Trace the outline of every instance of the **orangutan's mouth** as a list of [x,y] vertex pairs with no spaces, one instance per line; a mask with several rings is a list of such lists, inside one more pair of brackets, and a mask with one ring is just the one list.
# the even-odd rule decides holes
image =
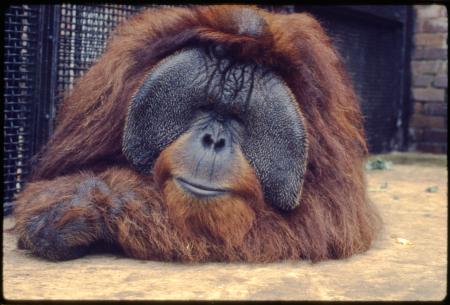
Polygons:
[[178,177],[176,177],[175,180],[182,188],[184,190],[196,196],[203,197],[208,197],[222,195],[228,192],[226,189],[220,188],[216,188],[218,187],[208,185],[200,184],[196,182],[189,181],[184,178]]

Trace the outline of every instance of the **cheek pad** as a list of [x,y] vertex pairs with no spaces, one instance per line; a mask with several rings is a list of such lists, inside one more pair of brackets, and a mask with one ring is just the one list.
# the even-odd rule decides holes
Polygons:
[[201,100],[200,84],[205,82],[205,74],[202,70],[202,56],[198,51],[188,50],[173,55],[163,60],[153,68],[131,101],[125,126],[122,146],[122,150],[125,156],[139,172],[146,174],[150,173],[156,159],[161,151],[187,130],[193,115],[193,109],[197,107]]
[[149,174],[159,153],[188,129],[196,110],[207,103],[213,102],[215,108],[228,111],[237,106],[241,108],[241,117],[246,131],[240,143],[244,154],[255,170],[262,186],[266,202],[284,210],[293,209],[298,205],[306,166],[306,138],[304,122],[292,94],[282,80],[273,74],[258,68],[253,73],[246,81],[245,88],[236,94],[227,95],[226,87],[220,85],[224,75],[210,67],[218,66],[216,61],[199,49],[187,49],[166,58],[153,68],[131,101],[125,126],[122,147],[125,156],[140,173]]
[[291,210],[299,204],[306,166],[307,152],[306,133],[304,120],[289,89],[282,80],[273,75],[255,80],[255,86],[249,106],[247,121],[248,126],[246,135],[242,144],[242,148],[250,163],[254,167],[261,182],[266,202],[271,204],[283,210]]

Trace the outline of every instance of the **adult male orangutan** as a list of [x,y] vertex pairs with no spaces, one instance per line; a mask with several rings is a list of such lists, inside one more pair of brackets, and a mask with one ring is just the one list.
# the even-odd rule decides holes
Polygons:
[[31,180],[16,201],[15,214],[19,246],[51,260],[66,260],[82,256],[99,242],[120,249],[131,258],[187,262],[220,261],[268,262],[289,259],[319,260],[346,257],[369,249],[380,225],[379,216],[367,198],[363,168],[367,150],[358,102],[340,59],[320,24],[308,14],[273,14],[257,8],[242,6],[200,6],[187,8],[148,9],[116,28],[104,54],[90,70],[79,79],[59,110],[54,134],[40,155]]

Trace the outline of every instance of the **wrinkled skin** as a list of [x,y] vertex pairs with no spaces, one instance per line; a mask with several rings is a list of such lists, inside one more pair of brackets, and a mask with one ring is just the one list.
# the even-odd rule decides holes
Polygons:
[[[287,210],[295,208],[298,204],[305,170],[306,158],[306,146],[305,129],[302,117],[291,92],[281,79],[263,67],[243,62],[236,62],[233,58],[221,56],[225,50],[216,46],[205,50],[197,48],[183,50],[165,59],[153,69],[132,101],[126,126],[123,144],[124,153],[134,166],[142,173],[149,173],[159,153],[186,131],[192,135],[183,157],[187,166],[193,166],[196,170],[192,171],[190,179],[195,179],[201,184],[214,184],[210,177],[215,176],[216,183],[227,178],[224,167],[233,165],[233,150],[242,150],[245,156],[254,168],[262,185],[266,201],[281,209]],[[204,149],[201,143],[206,134],[212,134],[218,142],[222,136],[226,147],[219,153]],[[222,127],[223,133],[217,133]]]

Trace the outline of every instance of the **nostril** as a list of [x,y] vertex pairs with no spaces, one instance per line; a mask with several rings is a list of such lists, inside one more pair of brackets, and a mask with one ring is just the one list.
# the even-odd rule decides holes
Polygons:
[[202,142],[204,146],[209,147],[215,142],[213,140],[211,134],[205,134],[202,139]]
[[225,140],[226,139],[222,138],[220,140],[215,143],[215,149],[218,150],[224,147],[225,145]]

